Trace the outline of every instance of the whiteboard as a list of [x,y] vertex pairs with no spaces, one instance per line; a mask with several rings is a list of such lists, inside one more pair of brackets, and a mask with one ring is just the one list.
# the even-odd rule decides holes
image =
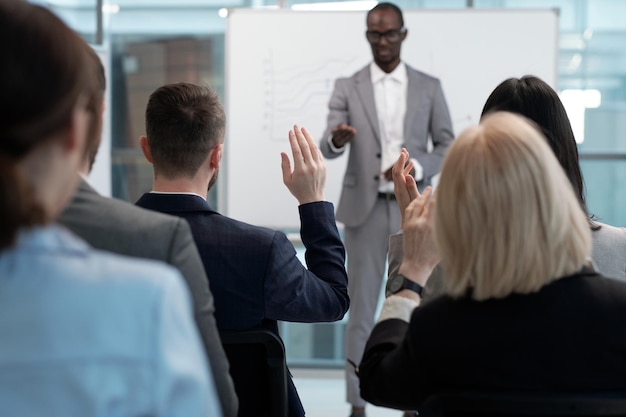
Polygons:
[[[280,151],[290,153],[287,133],[294,123],[306,127],[318,141],[326,128],[327,106],[336,78],[349,76],[371,62],[371,51],[365,37],[366,11],[326,12],[309,11],[236,9],[230,11],[227,21],[225,98],[227,121],[223,168],[226,172],[219,207],[227,215],[250,223],[281,229],[299,229],[298,203],[282,183]],[[402,46],[401,57],[410,66],[440,78],[450,111],[455,134],[478,121],[483,105],[491,91],[506,78],[534,74],[555,87],[557,78],[558,42],[558,11],[554,9],[534,10],[403,10],[408,35]],[[347,155],[327,162],[326,198],[337,206]]]

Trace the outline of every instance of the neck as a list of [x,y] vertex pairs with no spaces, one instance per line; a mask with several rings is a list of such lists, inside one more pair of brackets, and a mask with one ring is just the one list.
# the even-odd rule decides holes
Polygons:
[[208,191],[208,185],[209,181],[208,179],[204,180],[196,178],[166,178],[161,175],[155,175],[153,182],[153,191],[162,192],[185,193],[194,193],[202,196],[206,196]]
[[386,73],[388,74],[392,72],[397,68],[401,61],[399,59],[389,63],[384,63],[376,62],[376,65],[382,70]]
[[85,176],[86,178],[90,173],[90,164],[88,160],[86,160],[82,163],[84,164],[80,167],[79,168],[79,173]]
[[19,164],[23,174],[28,180],[32,187],[32,192],[45,215],[47,222],[53,221],[64,208],[72,196],[78,184],[79,178],[76,174],[77,166],[77,160],[67,156],[57,144],[53,142],[48,146],[41,146],[22,159]]

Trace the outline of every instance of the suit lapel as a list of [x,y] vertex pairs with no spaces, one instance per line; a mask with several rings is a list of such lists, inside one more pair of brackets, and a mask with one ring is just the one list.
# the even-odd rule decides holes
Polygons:
[[372,127],[376,139],[380,144],[380,136],[378,119],[376,109],[373,87],[371,80],[369,65],[355,75],[356,88],[368,118],[368,120]]
[[404,136],[407,137],[411,128],[411,123],[415,120],[415,116],[418,112],[419,102],[419,94],[420,88],[419,83],[420,81],[418,76],[412,68],[407,65],[408,86],[407,89],[407,103],[404,126]]

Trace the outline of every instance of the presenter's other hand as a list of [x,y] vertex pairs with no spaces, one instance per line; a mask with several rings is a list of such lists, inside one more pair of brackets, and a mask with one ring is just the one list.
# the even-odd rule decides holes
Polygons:
[[307,130],[294,125],[293,129],[289,133],[289,140],[293,157],[293,170],[287,153],[281,152],[283,181],[286,186],[294,197],[298,200],[299,204],[304,204],[319,201],[324,201],[324,191],[326,176],[326,167],[323,156],[316,143]]
[[[387,181],[393,181],[393,169],[395,165],[395,164],[382,173],[384,177]],[[408,162],[404,165],[411,163],[411,167],[408,173],[408,175],[412,176],[413,178],[415,175],[415,169],[412,162]]]
[[403,257],[399,272],[408,278],[421,284],[425,285],[432,271],[439,262],[440,257],[435,244],[433,234],[433,226],[432,215],[436,202],[432,187],[428,186],[423,193],[418,195],[415,199],[410,202],[406,209],[405,220],[403,226]]
[[351,141],[354,137],[356,133],[356,129],[349,125],[344,123],[339,125],[334,129],[332,131],[332,142],[334,146],[338,148],[342,148],[347,143]]
[[409,159],[409,153],[404,147],[398,159],[392,168],[392,176],[394,184],[394,191],[400,210],[402,222],[402,228],[404,229],[406,210],[407,206],[420,195],[414,177],[414,169],[413,164]]

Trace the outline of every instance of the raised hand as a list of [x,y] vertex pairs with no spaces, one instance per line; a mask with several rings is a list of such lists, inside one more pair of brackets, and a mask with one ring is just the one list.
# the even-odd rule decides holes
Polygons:
[[326,167],[323,156],[316,143],[307,130],[294,125],[293,129],[289,133],[289,140],[292,152],[293,160],[293,170],[287,153],[281,152],[281,165],[284,183],[300,204],[304,204],[319,201],[324,201],[324,191],[326,175]]
[[412,172],[414,172],[413,163],[409,159],[409,153],[404,147],[398,159],[392,168],[392,175],[394,183],[394,193],[400,209],[402,222],[402,227],[404,230],[405,216],[405,211],[410,202],[417,198],[420,195],[414,178]]
[[431,186],[428,186],[423,193],[419,195],[407,205],[403,229],[403,260],[398,272],[421,284],[425,284],[432,271],[440,260],[440,257],[435,244],[433,234],[432,213],[436,203],[436,199]]
[[342,148],[347,143],[351,141],[354,137],[356,133],[356,128],[344,123],[337,126],[332,132],[332,142],[334,146],[338,148]]

